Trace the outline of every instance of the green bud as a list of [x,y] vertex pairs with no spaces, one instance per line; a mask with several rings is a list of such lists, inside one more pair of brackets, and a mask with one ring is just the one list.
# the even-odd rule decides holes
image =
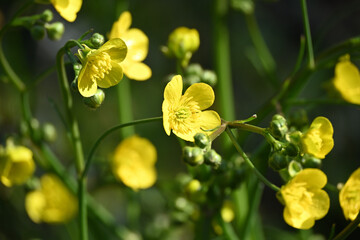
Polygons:
[[269,162],[268,160],[269,165],[273,170],[278,171],[287,167],[289,162],[287,156],[283,154],[280,152],[274,152],[273,154],[272,152],[269,158]]
[[217,76],[214,71],[210,70],[204,70],[202,75],[201,77],[201,81],[205,83],[210,85],[211,86],[215,86],[217,82]]
[[60,22],[53,22],[55,23],[45,25],[48,36],[50,40],[60,40],[64,32],[65,28],[64,29],[64,24]]
[[93,47],[95,48],[99,48],[100,47],[104,44],[105,40],[104,36],[98,33],[94,33],[90,39],[91,42]]
[[48,22],[52,21],[53,17],[53,15],[52,11],[51,11],[48,9],[46,9],[42,14],[42,19],[44,22]]
[[304,109],[300,109],[300,110],[293,112],[290,114],[289,119],[290,125],[295,127],[297,129],[301,130],[306,126],[309,124],[308,117],[307,118],[307,113]]
[[92,96],[87,98],[83,98],[84,103],[89,107],[93,109],[100,107],[105,98],[105,94],[102,89],[97,89],[97,92]]
[[79,74],[81,69],[82,69],[82,64],[78,63],[74,63],[76,64],[73,64],[73,68],[75,75],[75,77],[78,77]]
[[323,162],[319,159],[313,156],[308,154],[304,154],[303,158],[301,160],[302,166],[305,168],[320,168],[322,163]]
[[204,161],[203,150],[198,147],[185,146],[183,149],[183,157],[185,162],[193,166],[199,165],[203,163]]
[[201,80],[199,76],[193,75],[191,75],[184,78],[184,84],[185,88],[186,88],[192,85],[192,84],[199,83]]
[[44,38],[45,34],[45,30],[44,26],[40,25],[33,25],[30,29],[31,36],[36,40],[42,40]]
[[185,70],[185,75],[187,76],[194,75],[199,77],[202,76],[203,72],[203,70],[200,64],[196,63],[195,63],[188,65]]
[[57,135],[56,128],[50,123],[44,123],[42,127],[43,137],[45,141],[50,142],[54,142],[56,139]]
[[211,146],[211,142],[208,135],[204,133],[196,133],[194,137],[194,141],[195,145],[203,149],[204,149]]
[[204,154],[205,162],[205,163],[210,165],[214,167],[216,170],[221,165],[222,159],[222,157],[214,150],[212,149],[208,151]]
[[282,116],[278,114],[277,114],[275,115],[274,115],[271,122],[270,121],[270,125],[269,129],[271,133],[275,138],[279,139],[283,138],[288,131],[287,123],[285,118]]
[[297,156],[299,154],[300,150],[298,146],[299,145],[297,145],[293,143],[289,143],[285,146],[284,153],[287,155],[293,157]]
[[193,201],[200,202],[202,202],[206,200],[204,192],[205,192],[205,188],[204,190],[202,185],[200,181],[196,179],[192,179],[185,187],[185,192],[189,199]]
[[288,172],[291,178],[292,177],[293,177],[303,169],[301,164],[299,162],[292,160],[289,164],[288,168]]
[[287,135],[287,137],[286,137],[288,141],[296,145],[300,145],[301,143],[302,132],[298,131],[294,131]]

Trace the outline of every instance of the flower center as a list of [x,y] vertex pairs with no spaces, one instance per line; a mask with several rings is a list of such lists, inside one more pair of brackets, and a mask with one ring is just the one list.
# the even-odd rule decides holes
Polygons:
[[111,61],[109,54],[105,52],[101,52],[101,53],[94,54],[94,56],[90,56],[88,60],[89,68],[89,76],[90,74],[92,80],[94,81],[98,81],[104,78],[106,74],[108,74],[112,68]]
[[192,97],[183,97],[180,101],[177,106],[174,106],[170,112],[170,120],[171,128],[177,131],[181,132],[186,133],[190,131],[199,124],[197,122],[198,117],[197,113],[201,112],[197,102],[193,101],[192,102]]

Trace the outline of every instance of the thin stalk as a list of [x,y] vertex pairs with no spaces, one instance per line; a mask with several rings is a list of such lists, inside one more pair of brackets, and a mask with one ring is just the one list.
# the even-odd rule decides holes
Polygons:
[[357,229],[359,224],[360,224],[360,214],[358,214],[354,221],[353,221],[346,227],[336,236],[331,240],[345,240],[353,231]]
[[227,222],[224,221],[220,214],[218,214],[217,219],[219,221],[224,233],[224,236],[226,240],[238,240],[241,239],[237,236],[235,231],[231,223]]
[[308,15],[306,0],[300,0],[301,4],[303,19],[304,29],[305,33],[307,50],[308,56],[308,62],[310,70],[315,68],[315,63],[313,49],[311,33]]
[[[116,86],[117,90],[118,106],[120,123],[125,123],[134,121],[133,120],[132,103],[131,92],[130,79],[129,79],[124,76],[121,82]],[[135,134],[135,130],[134,126],[129,126],[129,127],[121,129],[121,137],[124,138],[128,137]]]
[[73,102],[68,81],[65,69],[64,58],[64,54],[66,50],[66,45],[64,48],[60,49],[56,57],[56,64],[57,68],[58,78],[60,82],[61,90],[65,107],[66,116],[70,132],[71,140],[72,144],[74,148],[75,156],[75,163],[77,171],[78,177],[78,196],[79,204],[80,226],[80,240],[87,240],[88,238],[87,208],[86,197],[86,180],[81,177],[84,167],[84,158],[80,133],[77,121],[73,114]]
[[242,130],[259,134],[265,136],[266,132],[265,133],[266,129],[264,128],[262,128],[254,125],[243,123],[233,122],[229,122],[228,121],[227,126],[231,128],[236,128],[240,130]]
[[226,128],[226,132],[231,140],[236,149],[245,162],[248,166],[257,176],[263,183],[272,189],[277,192],[280,191],[280,188],[275,185],[265,178],[257,169],[250,160],[242,149],[240,145],[238,144],[236,139],[234,135],[230,129],[228,128]]
[[153,117],[155,118],[150,118],[138,120],[122,124],[115,126],[109,129],[102,134],[97,140],[91,149],[86,162],[84,170],[82,173],[81,179],[82,178],[84,178],[87,174],[88,171],[95,151],[105,137],[109,135],[111,133],[122,128],[135,125],[149,122],[158,121],[162,120],[162,117]]

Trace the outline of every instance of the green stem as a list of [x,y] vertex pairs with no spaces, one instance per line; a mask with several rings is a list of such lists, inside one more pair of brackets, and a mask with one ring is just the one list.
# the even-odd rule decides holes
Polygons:
[[360,212],[355,219],[354,221],[353,221],[346,227],[336,236],[331,240],[345,240],[353,231],[357,229],[359,224],[360,224]]
[[233,122],[229,122],[228,121],[227,126],[231,128],[236,128],[240,130],[242,130],[259,134],[265,136],[266,132],[266,130],[267,129],[263,128],[253,125],[244,123],[240,123],[235,121]]
[[84,158],[81,139],[80,138],[80,133],[77,121],[73,114],[73,102],[68,81],[65,69],[64,60],[64,54],[66,50],[67,44],[61,49],[60,49],[56,57],[56,62],[58,77],[61,86],[61,90],[65,107],[66,116],[70,132],[72,144],[74,148],[75,154],[75,163],[77,171],[78,177],[78,197],[79,203],[80,225],[80,240],[88,240],[87,208],[86,197],[86,179],[81,177],[84,167]]
[[86,162],[84,170],[82,173],[81,179],[82,178],[84,178],[87,174],[88,171],[95,151],[103,139],[111,133],[119,129],[121,129],[125,127],[131,126],[139,124],[162,120],[162,117],[156,117],[152,118],[143,119],[139,120],[136,120],[132,122],[121,124],[113,127],[104,132],[97,140],[91,149]]
[[226,128],[226,131],[236,149],[245,162],[250,168],[257,176],[263,183],[272,189],[277,192],[280,191],[280,188],[273,184],[264,177],[257,169],[250,160],[242,149],[240,145],[238,144],[236,139],[232,132],[229,128]]
[[304,57],[306,43],[305,39],[303,35],[301,35],[300,40],[300,46],[297,59],[295,65],[295,66],[291,74],[290,73],[290,77],[294,76],[297,73],[301,66],[303,59],[303,55]]
[[229,240],[239,240],[239,237],[237,236],[235,231],[231,223],[227,222],[224,221],[220,214],[218,214],[217,219],[219,222],[223,230],[224,234],[224,239]]
[[315,68],[315,64],[314,57],[312,41],[310,27],[308,15],[307,8],[306,0],[300,0],[301,2],[302,11],[304,28],[306,40],[307,44],[306,43],[308,55],[308,62],[310,70]]
[[[116,86],[118,95],[118,103],[119,115],[120,123],[132,122],[133,120],[132,103],[130,84],[130,79],[129,79],[124,76],[121,82]],[[135,130],[134,126],[128,126],[130,127],[121,129],[121,137],[124,138],[128,137],[135,134]]]

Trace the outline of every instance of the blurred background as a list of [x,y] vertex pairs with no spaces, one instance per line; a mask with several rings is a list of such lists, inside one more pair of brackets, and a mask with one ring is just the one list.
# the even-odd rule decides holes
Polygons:
[[[144,62],[151,67],[153,74],[149,80],[142,82],[130,81],[134,119],[162,116],[161,107],[163,99],[163,91],[167,81],[167,76],[176,72],[175,60],[166,58],[160,50],[161,46],[166,45],[168,36],[176,27],[184,26],[198,29],[200,36],[200,48],[193,56],[190,63],[200,63],[204,69],[214,69],[213,28],[212,19],[213,1],[205,0],[187,0],[175,1],[157,0],[147,1],[133,0],[129,1],[115,0],[85,0],[74,24],[65,22],[51,6],[41,5],[31,9],[29,14],[40,13],[48,7],[53,11],[55,20],[65,23],[65,34],[59,42],[46,39],[35,42],[27,30],[19,28],[11,31],[4,37],[3,48],[9,61],[18,74],[25,82],[29,83],[45,70],[54,66],[56,53],[68,39],[76,39],[91,28],[96,32],[106,35],[123,10],[129,10],[133,18],[132,27],[141,29],[149,37],[149,54]],[[243,13],[229,7],[227,19],[230,41],[231,67],[236,119],[245,119],[253,114],[274,95],[275,90],[262,74],[258,72],[253,60],[255,53]],[[283,82],[293,69],[298,54],[303,27],[300,1],[273,1],[257,0],[255,4],[255,15],[266,43],[276,63],[277,76]],[[317,116],[325,116],[330,119],[334,127],[335,147],[323,162],[322,168],[327,175],[329,182],[335,185],[339,182],[345,182],[351,172],[360,166],[360,150],[359,146],[360,130],[360,115],[358,107],[342,105],[321,105],[306,108],[310,122]],[[360,5],[357,0],[336,1],[332,0],[308,1],[309,18],[313,38],[315,55],[334,45],[352,37],[358,36],[360,31]],[[156,187],[162,188],[167,181],[172,181],[177,174],[186,171],[186,167],[181,158],[181,148],[173,134],[169,137],[165,134],[161,121],[135,126],[138,136],[148,138],[158,150],[158,160],[156,166],[158,173],[158,182],[153,189],[141,191],[140,196],[143,206],[152,206],[154,211],[165,208],[167,196],[163,196]],[[23,192],[0,186],[0,239],[66,239],[66,235],[61,236],[63,226],[36,225],[29,220],[23,207]],[[115,132],[106,138],[96,153],[95,160],[89,176],[89,191],[112,212],[121,223],[130,200],[123,185],[113,182],[108,163],[115,148],[121,140],[120,134]],[[40,123],[50,122],[56,126],[58,139],[50,146],[70,171],[74,171],[72,163],[72,151],[63,126],[51,102],[61,107],[62,99],[55,71],[30,91],[33,113]],[[79,94],[74,94],[75,112],[78,118],[85,155],[89,153],[90,149],[96,140],[103,132],[119,123],[116,89],[110,88],[105,90],[106,98],[100,109],[92,110],[84,105]],[[18,94],[12,85],[1,82],[0,93],[0,142],[3,146],[8,136],[18,135],[21,118],[21,112]],[[264,227],[277,228],[291,232],[295,231],[282,220],[283,207],[277,200],[273,191],[265,188],[260,207],[260,213]],[[326,88],[334,73],[333,65],[314,74],[300,96],[310,100],[328,96]],[[314,232],[328,236],[331,224],[336,223],[336,229],[340,229],[347,225],[337,201],[337,196],[330,193],[331,207],[328,215],[316,223]],[[16,0],[0,0],[0,27],[8,20],[24,1]],[[251,151],[257,148],[258,141],[249,139],[244,145],[244,151]],[[280,185],[279,178],[269,169],[267,176]],[[271,114],[258,125],[267,128]],[[355,52],[351,55],[353,61],[359,65],[359,54]],[[350,239],[356,239],[360,234],[358,229]],[[157,201],[159,206],[149,205],[150,200]],[[74,75],[69,67],[69,80]],[[265,239],[280,239],[268,235]],[[218,110],[216,99],[214,109]],[[76,228],[75,223],[68,228]],[[148,215],[154,214],[148,209]]]

